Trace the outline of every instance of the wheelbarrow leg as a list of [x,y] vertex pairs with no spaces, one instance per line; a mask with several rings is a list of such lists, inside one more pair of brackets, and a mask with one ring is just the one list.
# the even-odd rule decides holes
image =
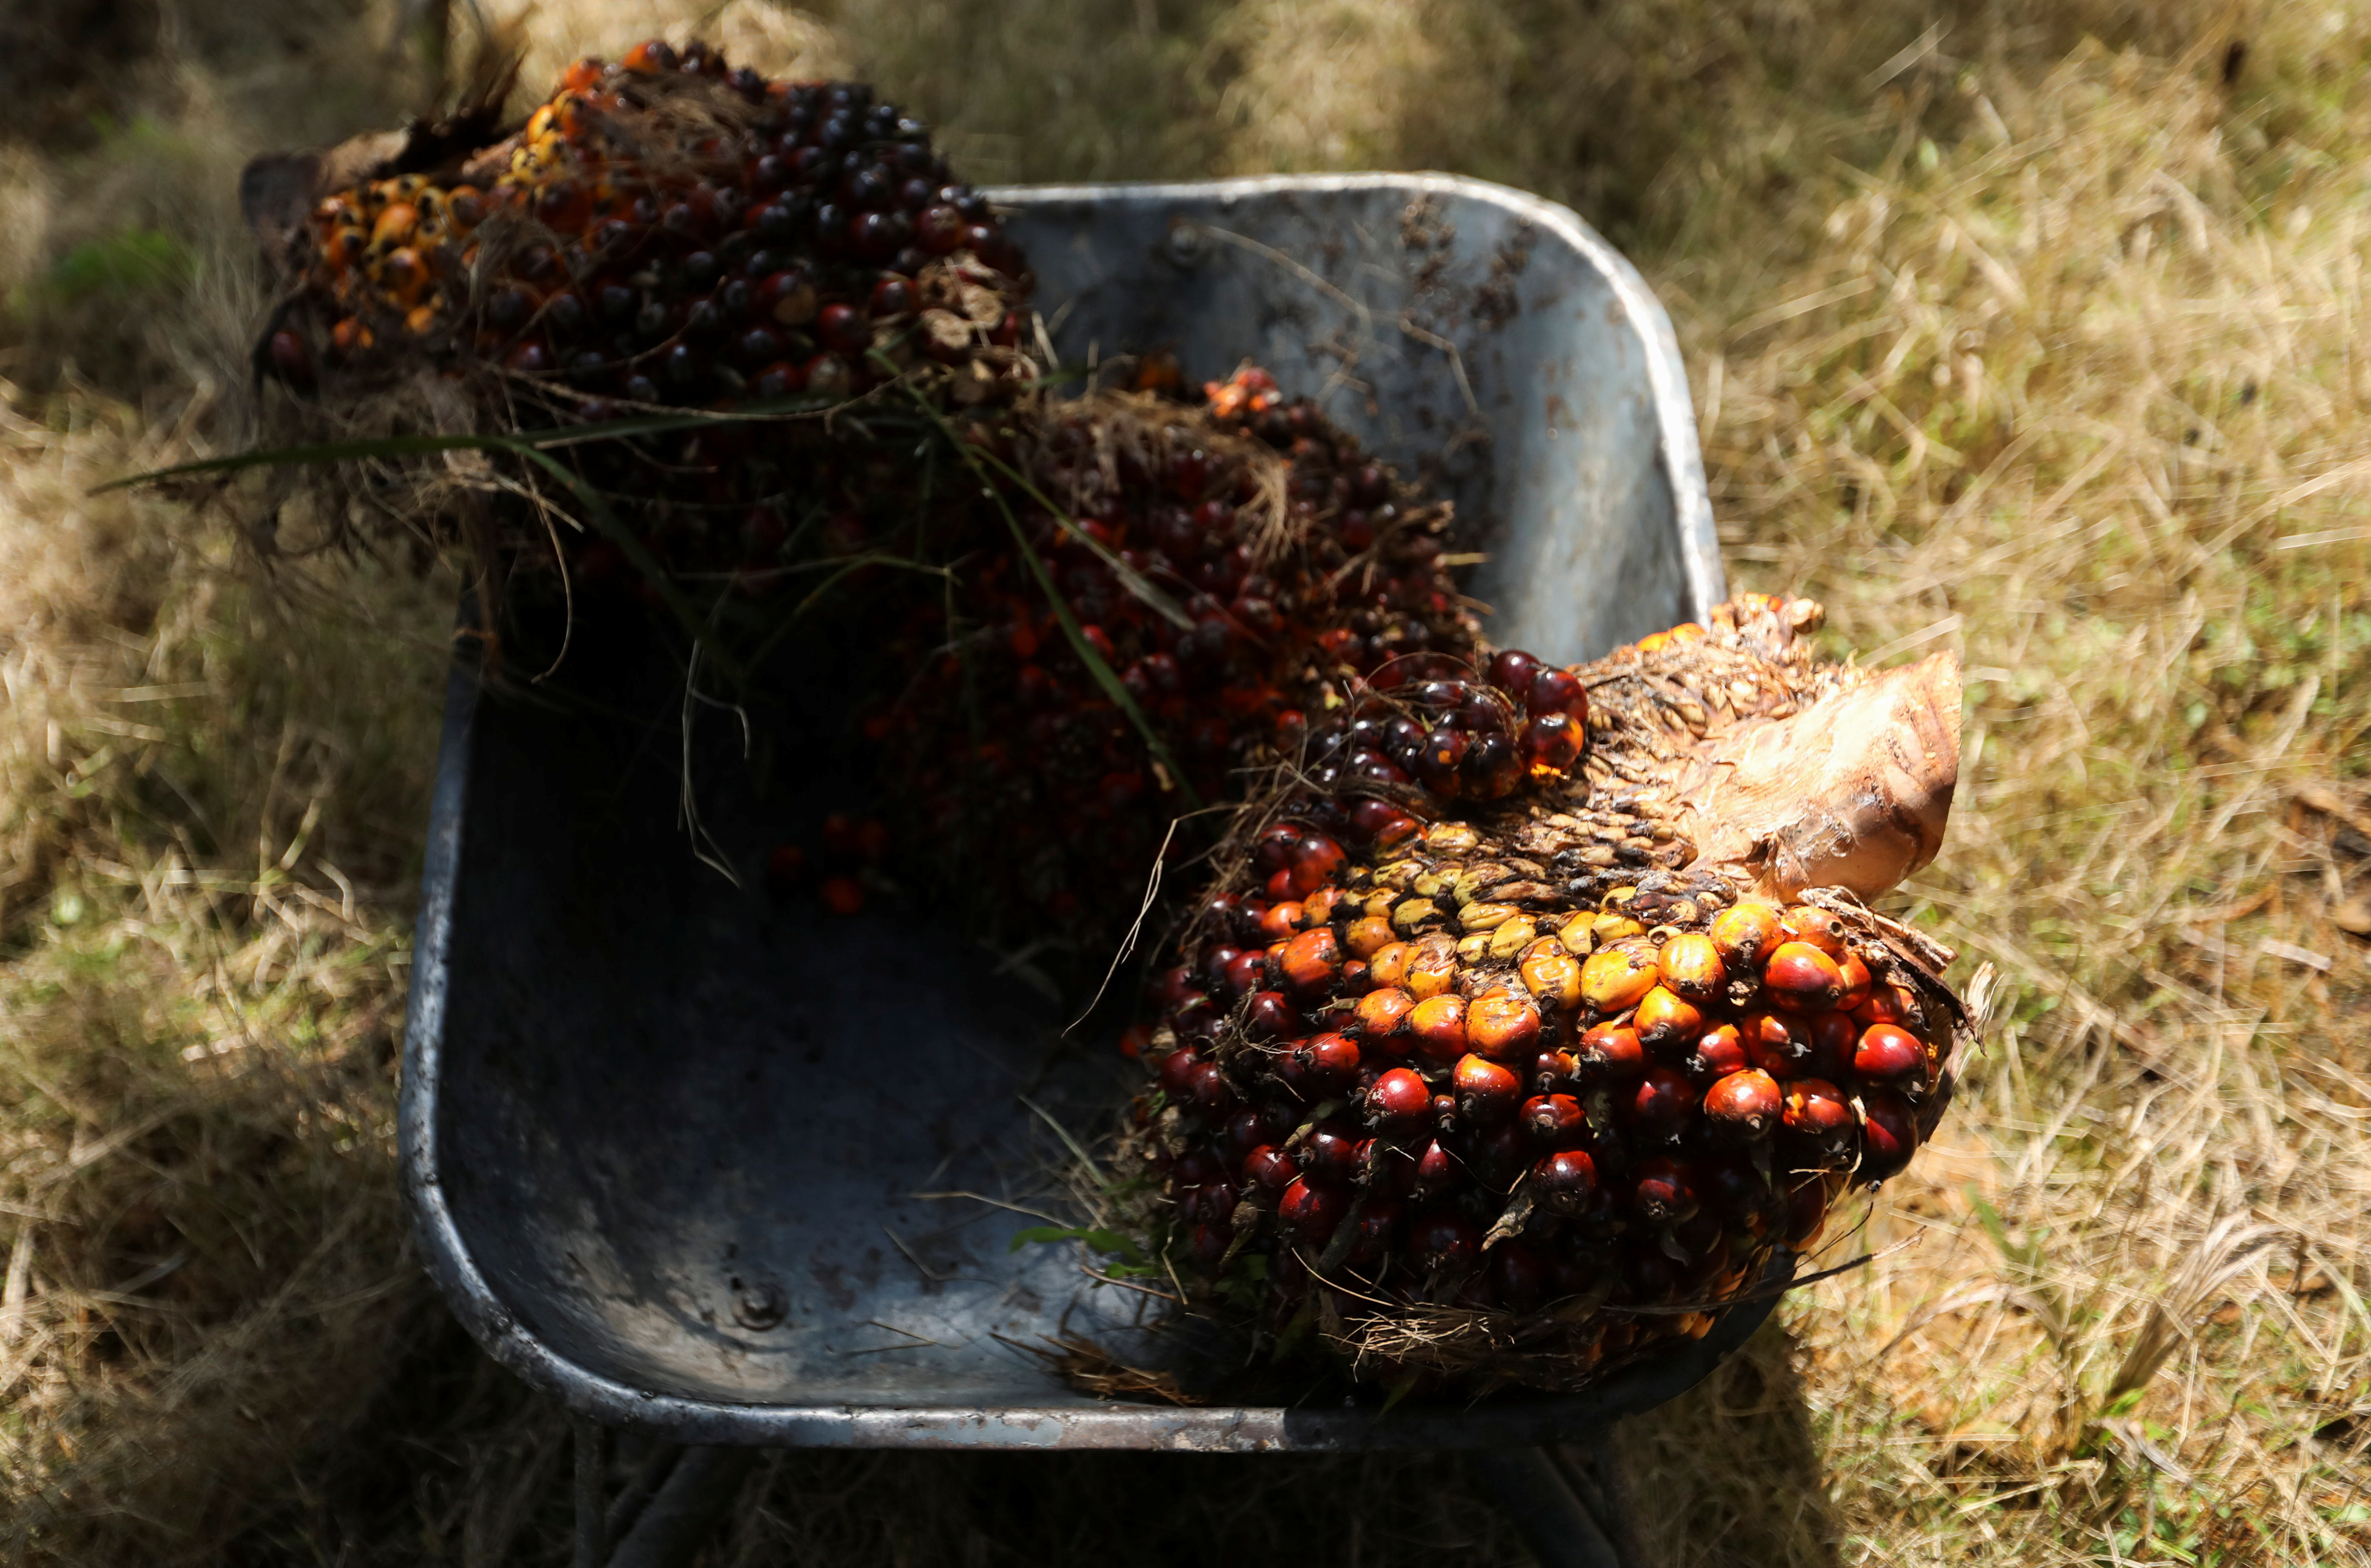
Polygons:
[[655,1445],[614,1503],[605,1498],[611,1435],[594,1423],[579,1422],[576,1430],[574,1568],[680,1568],[690,1561],[728,1508],[758,1456],[755,1449]]
[[1567,1444],[1548,1450],[1560,1463],[1576,1492],[1603,1528],[1623,1568],[1648,1568],[1649,1558],[1638,1535],[1635,1500],[1617,1447],[1618,1425],[1589,1445]]
[[[1547,1448],[1477,1451],[1470,1456],[1471,1471],[1483,1491],[1521,1534],[1542,1568],[1638,1568],[1618,1552],[1598,1512],[1575,1485],[1575,1479]],[[1593,1499],[1602,1508],[1602,1496]]]
[[596,1423],[580,1418],[574,1424],[574,1547],[572,1568],[604,1568],[609,1549],[605,1493],[611,1446],[609,1432]]

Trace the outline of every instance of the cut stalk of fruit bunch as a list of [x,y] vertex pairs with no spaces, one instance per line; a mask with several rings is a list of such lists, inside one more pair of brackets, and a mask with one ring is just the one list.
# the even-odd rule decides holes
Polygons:
[[1878,674],[1815,662],[1806,642],[1818,606],[1753,595],[1569,672],[1502,651],[1481,678],[1359,689],[1342,734],[1372,735],[1383,767],[1327,752],[1262,808],[1241,868],[1209,897],[1154,994],[1153,1087],[1125,1146],[1157,1174],[1148,1239],[1215,1300],[1259,1297],[1261,1330],[1290,1342],[1309,1330],[1363,1378],[1577,1388],[1666,1339],[1707,1332],[1710,1307],[1750,1289],[1778,1249],[1809,1249],[1842,1192],[1896,1173],[1941,1113],[1971,1021],[1941,974],[1950,955],[1867,905],[1935,855],[1958,769],[1958,676],[1948,656]]

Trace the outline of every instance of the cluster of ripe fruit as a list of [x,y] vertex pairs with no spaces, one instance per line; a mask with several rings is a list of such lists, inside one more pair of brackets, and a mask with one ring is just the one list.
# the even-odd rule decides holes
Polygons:
[[[897,677],[867,720],[912,819],[906,833],[965,869],[964,881],[1021,896],[1015,912],[1094,932],[1127,918],[1172,820],[1189,806],[1240,795],[1239,769],[1338,746],[1348,731],[1323,715],[1369,681],[1414,674],[1437,648],[1471,652],[1476,634],[1437,558],[1447,509],[1428,506],[1306,400],[1283,400],[1264,371],[1247,369],[1205,391],[1220,420],[1181,404],[1087,407],[1059,416],[1031,457],[1034,493],[1064,507],[1061,520],[1034,505],[1019,520],[1045,581],[1016,550],[988,550],[970,568],[957,595],[916,592],[885,666]],[[1132,718],[1077,645],[1083,640],[1138,712]],[[1061,624],[1048,584],[1075,621],[1077,639]],[[1199,846],[1189,837],[1171,840],[1173,854]]]
[[[392,174],[321,196],[301,237],[302,288],[268,333],[262,361],[291,386],[358,386],[425,363],[477,383],[508,422],[599,422],[662,409],[744,410],[830,405],[916,367],[945,367],[939,376],[908,376],[949,413],[1007,402],[1035,375],[1019,348],[1025,321],[1024,263],[979,192],[955,179],[925,127],[859,84],[769,81],[697,41],[679,51],[653,40],[616,62],[578,61],[518,133],[435,171]],[[653,442],[596,442],[571,451],[596,490],[642,502],[644,542],[671,572],[732,572],[760,594],[781,561],[815,551],[820,522],[860,515],[873,476],[850,460],[850,444],[779,423],[722,426]],[[597,578],[616,551],[595,545],[583,564]],[[539,542],[542,525],[524,518],[522,538]]]
[[[1274,1332],[1313,1315],[1354,1321],[1424,1305],[1526,1315],[1560,1301],[1607,1307],[1563,1351],[1576,1373],[1672,1333],[1703,1334],[1712,1319],[1677,1307],[1722,1300],[1747,1286],[1777,1247],[1807,1248],[1846,1182],[1882,1181],[1909,1159],[1949,1035],[1949,1019],[1877,941],[1824,907],[1764,901],[1720,873],[1650,871],[1580,905],[1558,868],[1528,858],[1504,821],[1436,799],[1420,826],[1405,796],[1335,803],[1306,794],[1256,841],[1253,892],[1207,905],[1180,964],[1155,984],[1154,1093],[1139,1104],[1143,1150],[1162,1171],[1172,1256],[1221,1286],[1254,1284]],[[1486,711],[1486,739],[1561,717],[1572,674],[1503,652],[1452,712]],[[1454,800],[1528,788],[1511,767],[1471,771],[1428,738],[1407,771]],[[1390,751],[1370,746],[1349,762],[1336,793],[1374,780]]]
[[[456,347],[527,375],[555,375],[646,403],[699,404],[719,397],[842,392],[872,372],[864,361],[880,324],[913,317],[916,280],[935,259],[967,251],[991,269],[1020,265],[980,194],[954,181],[924,127],[858,84],[770,82],[698,42],[679,52],[659,40],[638,45],[617,64],[580,60],[518,134],[473,157],[448,184],[415,172],[326,195],[311,214],[315,281],[343,311],[330,328],[332,355],[355,355],[393,327],[417,339],[449,334]],[[650,134],[670,100],[700,102],[712,121],[690,144]],[[301,375],[306,344],[273,345]],[[1021,328],[1017,315],[998,323],[1011,341]]]

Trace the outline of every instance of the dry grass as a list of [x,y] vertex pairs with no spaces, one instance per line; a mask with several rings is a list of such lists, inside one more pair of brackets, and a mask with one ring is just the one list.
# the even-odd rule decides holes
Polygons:
[[[1825,598],[1837,646],[1883,663],[1948,641],[1969,663],[1969,768],[1947,854],[1904,901],[1924,924],[2011,976],[2014,1010],[1936,1147],[1886,1192],[1854,1246],[1917,1233],[1917,1245],[1810,1293],[1708,1385],[1629,1434],[1650,1545],[1678,1563],[2361,1562],[2371,1560],[2365,1216],[2371,1203],[2365,946],[2331,920],[2371,879],[2371,473],[2352,436],[2363,424],[2371,21],[2354,10],[2233,6],[1523,0],[888,1],[802,17],[736,0],[718,25],[763,61],[869,69],[999,178],[1106,177],[1347,165],[1454,167],[1570,199],[1640,259],[1682,327],[1734,580]],[[46,1561],[560,1561],[563,1430],[456,1339],[410,1262],[391,1191],[391,1059],[434,719],[441,587],[369,574],[337,605],[283,609],[226,571],[218,531],[157,502],[85,498],[87,480],[237,430],[217,400],[244,294],[224,180],[249,147],[372,121],[410,88],[382,69],[387,14],[279,0],[99,71],[11,91],[0,198],[16,407],[0,446],[0,1493],[17,1555]],[[1440,1463],[792,1455],[769,1462],[719,1555],[737,1562],[1159,1560],[1519,1561],[1514,1545]],[[546,2],[523,25],[538,59],[688,21],[708,6]]]

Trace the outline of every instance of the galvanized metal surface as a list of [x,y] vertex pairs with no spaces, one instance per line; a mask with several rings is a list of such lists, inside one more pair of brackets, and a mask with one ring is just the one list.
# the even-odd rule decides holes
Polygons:
[[[1067,1248],[1006,1246],[1029,1217],[1001,1207],[1061,1157],[1049,1125],[1093,1126],[1128,1086],[1107,1052],[1049,1046],[1059,1022],[991,956],[935,932],[825,917],[734,886],[695,860],[675,822],[684,741],[647,718],[681,709],[681,672],[614,648],[606,714],[482,691],[466,663],[451,683],[417,936],[400,1117],[404,1182],[431,1267],[460,1318],[499,1360],[584,1417],[690,1445],[1146,1447],[1229,1451],[1531,1445],[1584,1435],[1681,1392],[1766,1316],[1767,1304],[1731,1311],[1706,1341],[1579,1398],[1501,1397],[1475,1406],[1176,1408],[1099,1401],[1070,1389],[1034,1349],[1058,1333],[1088,1336],[1139,1364],[1176,1364],[1200,1348],[1161,1326],[1145,1296],[1088,1280]],[[1436,451],[1477,407],[1490,439],[1461,445],[1448,470],[1468,507],[1505,516],[1500,596],[1523,644],[1565,659],[1700,611],[1720,590],[1686,398],[1667,323],[1636,276],[1567,213],[1511,191],[1435,177],[1370,178],[1004,192],[1066,358],[1174,343],[1198,377],[1257,354],[1290,385],[1355,355],[1331,406],[1394,457]],[[781,789],[761,798],[725,748],[700,752],[701,820],[748,884],[781,830]],[[1393,262],[1403,220],[1457,237]]]
[[994,193],[1016,207],[1009,225],[1039,276],[1038,300],[1065,363],[1170,345],[1192,381],[1221,378],[1247,357],[1276,372],[1290,390],[1318,394],[1330,415],[1405,467],[1432,471],[1477,528],[1468,542],[1491,553],[1472,587],[1492,607],[1495,638],[1565,663],[1586,659],[1693,614],[1725,595],[1683,364],[1667,316],[1635,268],[1567,208],[1500,186],[1447,175],[1371,174],[1257,179],[1185,184],[1024,188]]

